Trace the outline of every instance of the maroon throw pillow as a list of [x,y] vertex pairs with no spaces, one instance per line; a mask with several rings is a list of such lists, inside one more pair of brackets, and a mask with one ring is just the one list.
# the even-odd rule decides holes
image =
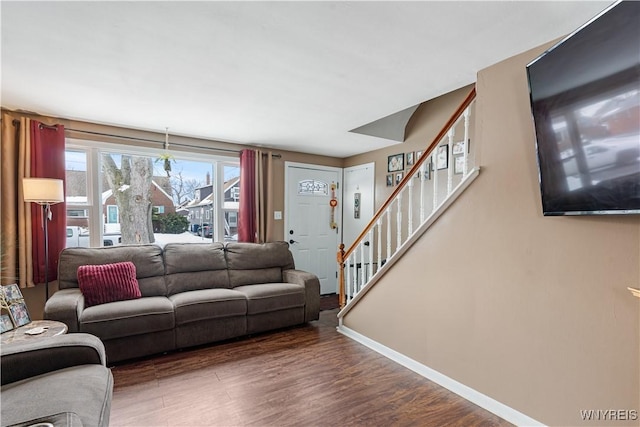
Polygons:
[[92,306],[112,302],[140,298],[141,294],[136,276],[136,270],[135,265],[131,262],[121,262],[112,264],[96,265],[86,265],[78,267],[77,276],[80,289],[85,298],[85,306]]

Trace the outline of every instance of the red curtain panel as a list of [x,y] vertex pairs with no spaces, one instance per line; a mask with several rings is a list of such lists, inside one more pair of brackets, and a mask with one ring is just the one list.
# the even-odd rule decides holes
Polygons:
[[[30,165],[31,169],[30,177],[45,178],[65,179],[65,146],[64,125],[47,126],[32,119],[30,128],[31,138],[31,154]],[[66,203],[59,203],[51,206],[52,218],[48,225],[49,249],[49,269],[48,276],[49,280],[56,280],[57,276],[59,254],[66,244]],[[43,225],[43,209],[39,204],[31,203],[32,219],[32,229],[33,245],[32,250],[34,283],[45,283],[45,266],[44,251],[45,240]]]

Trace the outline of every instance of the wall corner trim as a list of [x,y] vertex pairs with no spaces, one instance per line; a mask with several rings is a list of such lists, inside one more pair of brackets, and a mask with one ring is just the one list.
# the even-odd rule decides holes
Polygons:
[[406,356],[367,337],[343,325],[341,325],[336,328],[338,332],[371,349],[391,360],[434,382],[443,387],[469,401],[515,425],[520,426],[534,426],[536,427],[545,426],[544,424],[465,385]]

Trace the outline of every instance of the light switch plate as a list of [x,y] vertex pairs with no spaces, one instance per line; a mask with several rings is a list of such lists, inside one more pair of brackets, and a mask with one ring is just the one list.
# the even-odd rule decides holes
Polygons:
[[282,211],[274,211],[274,220],[282,220]]

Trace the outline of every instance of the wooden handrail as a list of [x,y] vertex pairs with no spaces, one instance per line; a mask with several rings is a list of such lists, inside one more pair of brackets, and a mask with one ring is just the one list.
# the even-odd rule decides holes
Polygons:
[[474,87],[446,123],[442,129],[433,140],[421,157],[404,177],[400,183],[379,209],[351,246],[342,255],[342,264],[346,258],[348,258],[355,249],[358,242],[362,240],[375,223],[383,214],[398,194],[402,191],[409,180],[417,173],[419,169],[441,140],[473,101],[476,95],[476,91]]

